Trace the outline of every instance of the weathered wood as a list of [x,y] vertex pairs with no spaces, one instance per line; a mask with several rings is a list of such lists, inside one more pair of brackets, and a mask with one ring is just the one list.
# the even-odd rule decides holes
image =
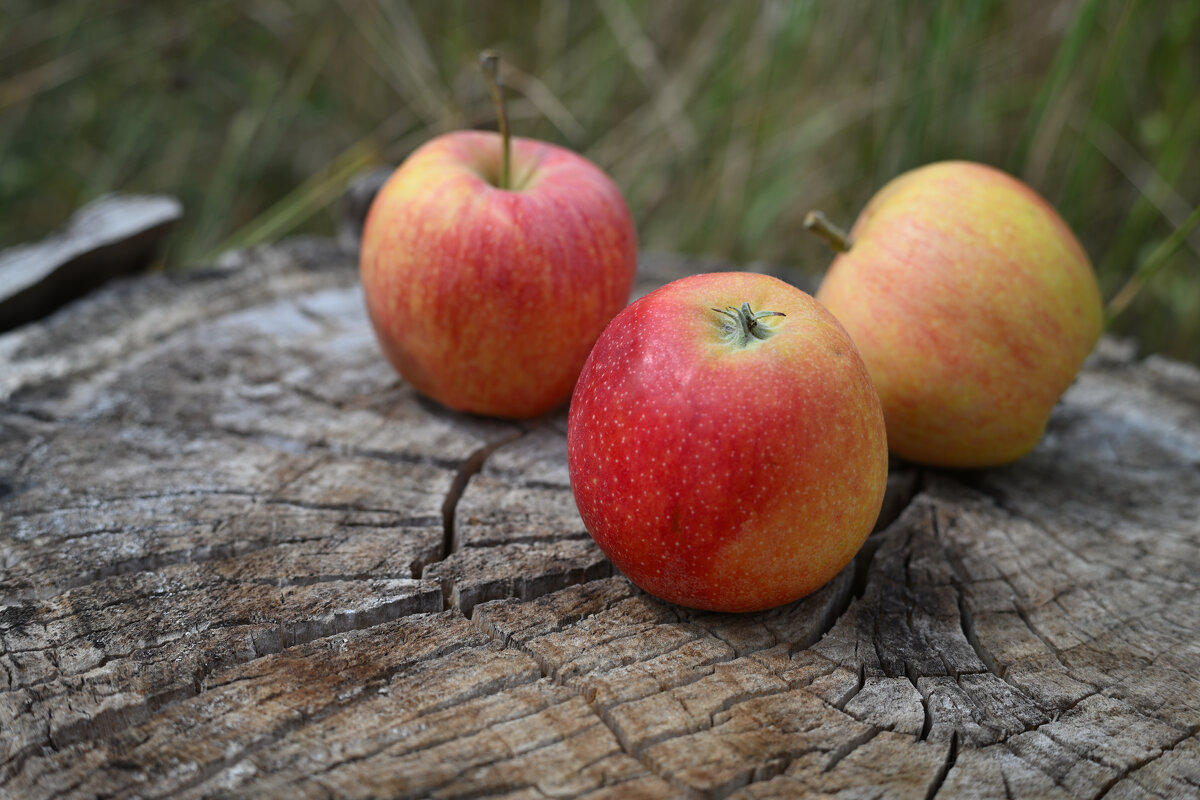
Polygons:
[[6,331],[47,315],[67,302],[81,296],[115,277],[143,269],[150,263],[167,232],[182,215],[182,205],[173,197],[158,195],[108,195],[81,208],[62,229],[40,242],[13,247],[0,252],[0,331]]
[[[0,343],[0,797],[202,796],[803,797],[1186,797],[1200,793],[1200,371],[1105,341],[1055,414],[1043,445],[1016,465],[984,472],[952,473],[894,465],[886,517],[853,565],[815,595],[763,614],[711,615],[660,603],[615,574],[581,527],[566,477],[564,412],[519,425],[453,414],[413,395],[379,356],[366,321],[351,256],[328,242],[304,240],[248,253],[205,275],[153,276],[113,287]],[[643,289],[689,266],[665,257],[647,260]]]
[[368,213],[375,197],[384,184],[394,171],[395,167],[381,167],[361,173],[350,180],[342,197],[339,213],[337,238],[340,245],[348,249],[355,249],[359,247],[363,228]]

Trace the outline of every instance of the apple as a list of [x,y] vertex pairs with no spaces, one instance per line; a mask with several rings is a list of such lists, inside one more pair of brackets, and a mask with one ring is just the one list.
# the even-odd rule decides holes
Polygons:
[[815,296],[844,324],[867,365],[883,405],[890,447],[897,456],[923,464],[962,468],[988,467],[1011,462],[1030,452],[1042,436],[1053,407],[1074,378],[1102,331],[1102,307],[1095,276],[1084,250],[1056,211],[1026,184],[994,168],[970,162],[942,162],[916,169],[891,181],[871,199],[846,239],[814,214],[805,222],[844,250],[835,259]]
[[568,460],[571,485],[582,520],[600,548],[628,579],[653,595],[684,606],[719,611],[755,611],[790,602],[821,587],[849,563],[870,532],[880,510],[887,478],[887,446],[881,407],[862,360],[841,325],[809,295],[773,277],[749,273],[713,273],[676,280],[639,299],[615,317],[594,346],[572,396],[568,421]]
[[567,149],[534,140],[510,137],[501,107],[502,133],[459,131],[440,136],[413,152],[382,187],[368,213],[362,238],[360,268],[368,313],[381,348],[392,365],[417,391],[457,410],[504,418],[527,418],[543,414],[567,400],[590,348],[606,324],[628,301],[635,271],[637,244],[633,222],[618,187],[594,164]]

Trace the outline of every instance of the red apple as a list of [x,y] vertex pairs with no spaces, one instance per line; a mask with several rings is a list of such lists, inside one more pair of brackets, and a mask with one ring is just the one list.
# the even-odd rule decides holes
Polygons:
[[1039,441],[1054,405],[1073,379],[1102,331],[1101,299],[1092,268],[1080,244],[1053,208],[1025,184],[996,169],[968,162],[945,162],[916,169],[893,180],[869,202],[851,231],[849,249],[836,258],[816,296],[846,327],[866,363],[882,400],[892,452],[911,461],[950,467],[986,467],[1013,461],[1030,451]]
[[660,598],[690,607],[723,611],[757,611],[795,600],[825,584],[852,559],[872,529],[882,504],[887,474],[887,449],[880,403],[857,351],[839,323],[807,294],[773,277],[746,273],[716,273],[680,279],[641,298],[619,314],[597,341],[572,396],[568,426],[570,481],[583,521],[600,548],[631,581]]
[[466,131],[443,135],[416,150],[384,185],[371,207],[364,228],[360,261],[368,311],[383,352],[402,376],[420,392],[452,408],[496,417],[527,418],[546,412],[567,400],[590,348],[608,321],[627,303],[636,265],[636,237],[632,220],[618,188],[599,168],[575,153],[550,144],[519,138],[511,140],[511,189],[500,188],[504,147],[498,133]]

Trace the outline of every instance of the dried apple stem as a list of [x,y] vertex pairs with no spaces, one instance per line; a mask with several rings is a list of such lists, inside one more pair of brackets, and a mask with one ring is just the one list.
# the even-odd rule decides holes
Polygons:
[[809,211],[803,222],[805,229],[824,239],[832,249],[839,253],[845,253],[852,247],[853,243],[848,233],[828,220],[820,210]]
[[480,56],[480,64],[488,83],[497,116],[499,130],[502,138],[502,163],[499,181],[499,188],[505,190],[510,189],[510,162],[511,140],[502,83],[500,75],[499,56],[493,51],[484,51]]

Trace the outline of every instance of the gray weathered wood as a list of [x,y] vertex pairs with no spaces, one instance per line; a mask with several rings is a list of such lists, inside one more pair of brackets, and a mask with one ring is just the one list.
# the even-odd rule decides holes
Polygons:
[[342,197],[339,212],[337,239],[344,248],[357,248],[360,244],[363,227],[368,213],[376,195],[394,171],[395,167],[381,167],[358,174],[350,180]]
[[81,208],[63,229],[39,242],[10,248],[0,252],[0,331],[5,331],[39,318],[115,277],[143,269],[150,263],[167,232],[182,215],[182,205],[173,197],[158,195],[108,195]]
[[[0,797],[261,796],[739,797],[1189,797],[1200,791],[1200,371],[1105,341],[1055,414],[1044,443],[1025,460],[1000,470],[952,473],[894,465],[886,517],[854,564],[812,597],[759,615],[711,615],[660,603],[616,575],[581,527],[566,480],[564,412],[520,425],[453,414],[413,395],[379,356],[364,315],[352,257],[327,241],[299,240],[239,255],[218,270],[187,276],[154,275],[107,289],[64,313],[0,338]],[[663,256],[647,260],[643,289],[690,266]]]

